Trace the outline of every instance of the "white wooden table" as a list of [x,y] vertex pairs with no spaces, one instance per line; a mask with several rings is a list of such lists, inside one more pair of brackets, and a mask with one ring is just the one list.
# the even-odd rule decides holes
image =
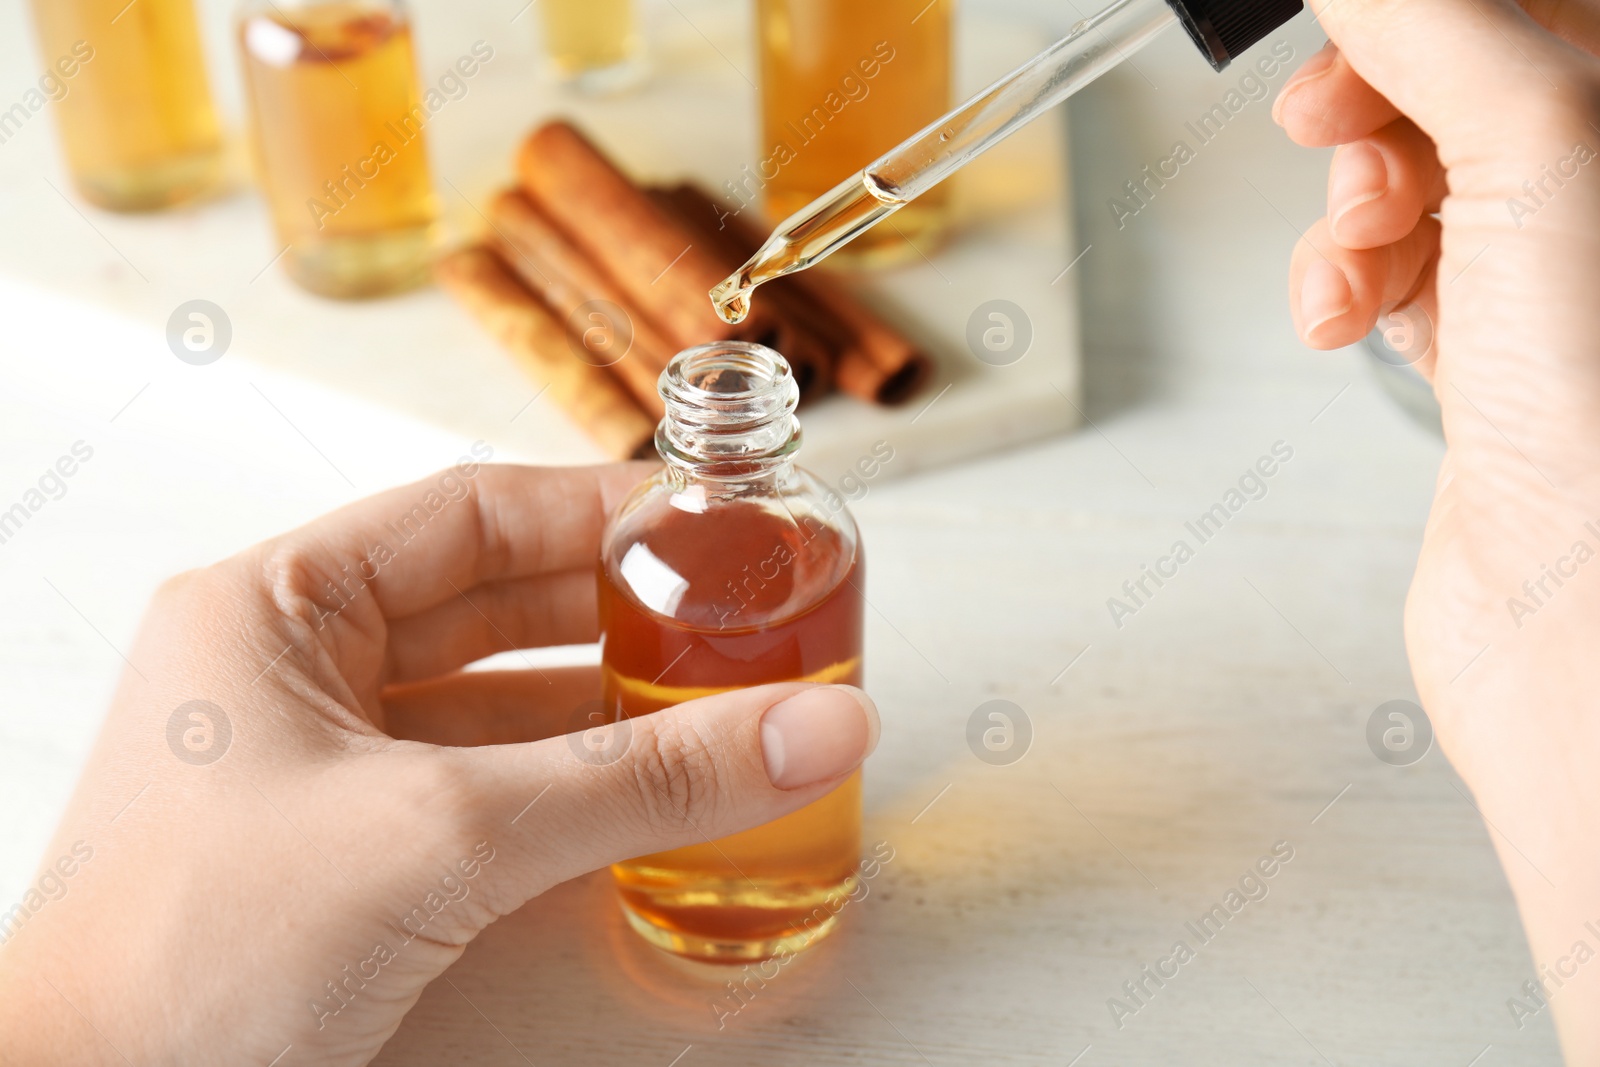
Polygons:
[[[1557,1062],[1547,1015],[1517,1031],[1504,1004],[1532,971],[1510,898],[1482,825],[1437,751],[1403,769],[1376,760],[1363,739],[1368,714],[1385,699],[1413,696],[1400,643],[1400,609],[1441,447],[1389,405],[1356,354],[1310,355],[1294,342],[1282,296],[1288,247],[1321,208],[1323,156],[1290,149],[1256,100],[1119,231],[1105,202],[1239,79],[1213,75],[1174,34],[1072,105],[1082,276],[1089,426],[1068,438],[936,473],[874,484],[856,509],[870,551],[868,681],[885,714],[884,740],[867,773],[867,840],[889,842],[895,855],[833,938],[792,965],[717,1029],[718,978],[655,955],[625,931],[602,875],[564,886],[489,930],[421,1002],[380,1057],[381,1064],[1054,1064],[1529,1064]],[[241,360],[194,368],[174,361],[158,333],[10,277],[0,279],[0,506],[10,506],[75,439],[91,441],[96,457],[0,551],[0,903],[22,892],[85,755],[144,600],[163,575],[216,558],[329,507],[452,461],[462,437]],[[1278,440],[1294,450],[1267,487],[1118,629],[1105,602],[1161,555]],[[1032,723],[1032,746],[1011,766],[982,763],[965,740],[971,713],[992,698],[1015,702]],[[1187,930],[1280,840],[1295,851],[1255,900],[1203,946]],[[1197,952],[1118,1029],[1106,1004],[1182,938]],[[1299,23],[1282,36],[1303,59],[1320,40]],[[3,84],[23,85],[28,70],[10,62]],[[546,458],[506,447],[499,458]]]

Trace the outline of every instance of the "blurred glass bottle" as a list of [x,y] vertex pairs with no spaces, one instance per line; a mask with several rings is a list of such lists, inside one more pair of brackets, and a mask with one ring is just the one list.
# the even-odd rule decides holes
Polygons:
[[542,19],[545,48],[557,77],[581,92],[602,95],[630,88],[642,80],[645,68],[635,0],[537,0]]
[[[764,192],[766,213],[776,221],[796,212],[950,109],[952,88],[951,30],[954,0],[756,0],[762,119],[761,157],[730,190],[742,204]],[[948,189],[936,187],[899,212],[891,225],[869,231],[834,258],[863,265],[911,259],[941,236],[949,219]]]
[[320,294],[347,298],[379,295],[421,285],[429,277],[437,206],[423,132],[431,113],[418,94],[409,17],[398,0],[246,0],[238,26],[256,169],[274,221],[287,272],[302,286]]
[[193,0],[33,0],[33,12],[43,62],[64,88],[54,105],[60,137],[75,186],[85,199],[107,209],[126,211],[152,210],[187,200],[217,185],[223,172],[223,143],[207,80]]

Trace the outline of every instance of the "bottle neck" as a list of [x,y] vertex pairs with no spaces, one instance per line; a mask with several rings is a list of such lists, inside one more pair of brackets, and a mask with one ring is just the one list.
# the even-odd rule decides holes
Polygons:
[[656,448],[675,477],[719,483],[730,490],[746,483],[767,482],[787,471],[802,440],[799,424],[793,415],[800,394],[789,365],[779,353],[762,345],[734,340],[692,347],[676,355],[663,372],[657,385],[665,405],[665,415],[656,432]]

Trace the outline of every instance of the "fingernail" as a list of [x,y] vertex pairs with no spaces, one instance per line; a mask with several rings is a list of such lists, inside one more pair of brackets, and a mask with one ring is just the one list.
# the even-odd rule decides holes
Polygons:
[[1330,43],[1307,61],[1282,87],[1272,106],[1271,114],[1274,121],[1282,127],[1282,108],[1288,96],[1310,81],[1328,73],[1332,68],[1338,49]]
[[1353,305],[1353,292],[1344,273],[1327,260],[1319,258],[1309,265],[1301,283],[1300,305],[1304,336],[1310,338],[1320,326],[1348,312]]
[[762,717],[760,733],[765,765],[771,784],[782,789],[793,789],[835,778],[855,768],[875,748],[879,734],[879,718],[874,702],[861,689],[846,685],[828,685],[805,690],[770,707]]
[[1328,197],[1330,226],[1337,233],[1340,220],[1352,209],[1380,198],[1388,191],[1388,170],[1384,155],[1368,141],[1356,141],[1341,147],[1336,153],[1332,164]]

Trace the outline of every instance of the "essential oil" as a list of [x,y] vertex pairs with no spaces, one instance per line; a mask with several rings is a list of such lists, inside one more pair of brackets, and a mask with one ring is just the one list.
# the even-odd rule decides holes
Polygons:
[[289,274],[313,292],[340,297],[372,296],[421,284],[430,275],[432,230],[437,211],[423,130],[432,114],[417,94],[411,28],[397,3],[338,2],[285,5],[265,0],[241,19],[239,31],[246,85],[251,105],[256,163]]
[[[778,354],[755,344],[728,342],[681,352],[662,377],[667,413],[657,440],[668,467],[637,489],[607,526],[599,571],[603,696],[612,719],[629,718],[729,689],[793,680],[862,684],[863,570],[858,533],[842,503],[791,461],[799,433],[790,414],[797,392],[787,366]],[[859,771],[831,793],[789,816],[741,833],[619,863],[613,869],[624,910],[635,929],[654,945],[681,955],[713,961],[754,960],[801,949],[833,929],[842,898],[852,892],[860,847],[861,780]]]
[[154,210],[190,199],[216,186],[222,176],[223,143],[207,80],[193,0],[59,0],[34,0],[33,8],[40,49],[63,147],[76,189],[86,200],[110,210]]
[[581,91],[602,95],[629,87],[642,75],[642,40],[639,32],[635,0],[539,0],[545,48],[558,79]]

